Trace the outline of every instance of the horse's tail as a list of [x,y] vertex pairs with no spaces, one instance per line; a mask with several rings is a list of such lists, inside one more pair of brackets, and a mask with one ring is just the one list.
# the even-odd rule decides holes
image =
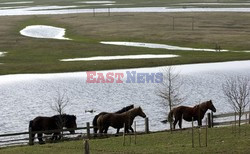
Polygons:
[[32,130],[33,125],[33,121],[32,119],[29,123],[29,130],[31,128]]
[[95,116],[92,123],[93,124],[94,132],[95,133],[97,133],[98,129],[97,124],[97,120],[100,115],[101,114],[99,114]]
[[168,122],[172,122],[173,120],[173,112],[174,114],[173,109],[169,112],[168,117]]

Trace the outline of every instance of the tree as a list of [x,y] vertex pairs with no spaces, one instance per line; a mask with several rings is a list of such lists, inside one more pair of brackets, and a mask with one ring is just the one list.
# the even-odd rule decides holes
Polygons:
[[[65,122],[63,118],[64,111],[69,102],[69,99],[66,94],[66,91],[60,92],[62,91],[57,90],[54,99],[50,105],[51,109],[56,112],[59,116],[59,123],[58,121],[57,126],[62,130],[64,125],[65,125],[66,120]],[[63,132],[60,133],[63,134]]]
[[[175,68],[171,66],[167,67],[168,68],[163,69],[163,75],[164,79],[163,81],[157,90],[157,95],[163,99],[163,105],[171,111],[173,108],[174,107],[181,104],[185,99],[185,98],[181,92],[182,91],[180,91],[183,85],[183,83],[181,80],[180,74],[176,72]],[[170,120],[170,129],[172,129],[172,123]]]
[[238,120],[239,120],[238,124],[240,128],[241,119],[246,107],[249,103],[250,99],[250,82],[249,78],[241,76],[236,76],[228,79],[226,81],[222,86],[223,92],[228,102],[234,111],[239,115]]
[[64,110],[67,105],[68,105],[69,101],[69,99],[66,94],[66,91],[62,92],[61,93],[58,89],[58,91],[56,91],[56,97],[55,95],[54,100],[51,104],[51,109],[58,113],[60,115],[64,114]]

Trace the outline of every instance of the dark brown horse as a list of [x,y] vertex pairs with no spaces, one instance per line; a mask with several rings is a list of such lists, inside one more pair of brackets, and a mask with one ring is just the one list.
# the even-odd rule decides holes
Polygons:
[[[98,130],[97,124],[97,120],[100,115],[104,115],[108,113],[109,112],[102,112],[100,113],[94,117],[93,122],[92,121],[94,129],[94,133],[96,134]],[[114,112],[115,113],[122,113],[128,111],[133,108],[134,108],[134,105],[131,105],[127,106],[118,111]],[[133,128],[131,126],[130,130],[133,132]],[[119,132],[119,130],[116,131]]]
[[130,132],[128,130],[131,126],[133,123],[133,121],[136,116],[140,116],[144,118],[146,117],[145,113],[142,111],[141,107],[137,107],[139,108],[134,108],[126,112],[120,114],[114,113],[109,113],[102,115],[101,114],[97,120],[98,127],[99,131],[99,133],[107,133],[109,126],[112,126],[113,128],[117,128],[117,134],[119,133],[119,129],[124,127],[124,123],[125,123],[125,127],[124,129],[126,133]]
[[[63,127],[70,128],[77,128],[76,120],[76,116],[63,114],[64,115],[57,115],[50,117],[41,117],[41,116],[34,118],[36,119],[31,120],[29,126],[32,130],[33,131],[44,131],[53,130],[57,130]],[[43,134],[42,133],[38,133],[37,135],[40,144],[43,144],[44,142],[42,138]],[[60,131],[54,133],[53,132],[52,140],[56,140],[58,139],[58,135],[60,135]],[[73,130],[69,132],[72,134],[76,132]],[[33,141],[34,139],[35,134],[32,134]],[[52,134],[52,133],[48,133],[48,134]],[[59,138],[60,140],[60,137]]]
[[181,106],[175,108],[171,110],[168,116],[168,120],[169,122],[173,122],[173,116],[174,118],[173,128],[175,129],[175,127],[178,121],[180,122],[178,123],[180,130],[182,127],[182,118],[187,121],[192,121],[192,116],[194,121],[197,120],[198,122],[198,126],[202,126],[202,119],[203,119],[205,114],[208,109],[213,110],[211,111],[216,112],[216,109],[213,104],[211,100],[209,100],[193,107]]

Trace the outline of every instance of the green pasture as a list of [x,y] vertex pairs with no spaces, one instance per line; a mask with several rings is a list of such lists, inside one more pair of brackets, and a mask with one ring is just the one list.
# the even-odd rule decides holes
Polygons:
[[[240,135],[237,127],[237,132],[233,133],[231,126],[229,127],[212,128],[208,129],[208,137],[207,148],[205,145],[205,129],[201,129],[201,135],[200,139],[201,146],[199,146],[198,133],[200,129],[194,129],[194,148],[192,148],[192,136],[191,129],[180,132],[181,131],[171,133],[169,132],[162,132],[154,133],[143,135],[137,135],[136,145],[134,142],[134,136],[131,136],[131,144],[130,141],[130,137],[126,135],[125,142],[125,146],[123,146],[123,137],[114,137],[103,139],[98,139],[90,140],[90,153],[94,154],[98,153],[103,154],[108,154],[112,153],[116,154],[121,153],[149,154],[172,153],[250,153],[250,148],[249,144],[250,140],[250,125],[241,126]],[[41,154],[69,154],[67,153],[82,154],[83,152],[83,140],[73,141],[59,143],[40,145],[28,146],[16,147],[12,147],[0,149],[0,153],[9,154],[15,153],[22,154],[34,154],[32,153]]]
[[[125,41],[155,43],[180,46],[182,47],[205,48],[214,49],[218,45],[223,49],[227,49],[231,51],[244,51],[250,49],[250,26],[249,13],[111,13],[109,17],[108,13],[96,13],[94,17],[92,13],[84,14],[52,15],[12,16],[0,16],[0,52],[8,52],[4,57],[0,57],[0,74],[36,73],[67,72],[116,69],[161,66],[180,64],[216,62],[239,60],[250,60],[250,53],[242,52],[209,52],[175,51],[160,49],[155,49],[109,45],[105,45],[98,43],[101,41]],[[19,31],[30,25],[47,25],[66,28],[66,37],[73,39],[71,40],[60,40],[31,38],[20,35]],[[104,61],[98,61],[60,62],[59,59],[72,58],[79,58],[97,56],[132,55],[135,54],[175,54],[181,56],[177,58],[163,59],[120,60]],[[76,1],[57,0],[34,0],[34,4],[26,4],[29,5],[45,4],[52,5],[54,4],[67,5]],[[158,3],[171,3],[174,1],[166,0],[167,1],[159,0],[154,1],[146,0],[138,0],[132,2],[140,4],[149,4],[156,7]],[[117,0],[116,3],[129,3],[133,0]],[[175,25],[173,30],[173,16],[175,19]],[[194,27],[192,31],[192,18]],[[0,0],[1,3],[8,1]],[[184,0],[180,0],[177,2],[184,2]]]

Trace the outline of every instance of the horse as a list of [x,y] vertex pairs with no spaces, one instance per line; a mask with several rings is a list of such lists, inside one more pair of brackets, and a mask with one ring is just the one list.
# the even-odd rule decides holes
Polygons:
[[[100,115],[103,115],[109,113],[107,112],[102,112],[100,113],[94,117],[92,124],[93,124],[94,129],[94,133],[97,134],[98,129],[97,124],[97,120]],[[127,106],[123,108],[122,109],[115,112],[113,113],[122,113],[128,111],[133,108],[134,108],[134,105],[130,105],[128,106]],[[130,130],[133,132],[133,128],[131,126]],[[119,130],[116,131],[119,132]]]
[[175,130],[175,126],[179,120],[179,123],[178,123],[180,130],[182,127],[182,118],[187,121],[192,121],[192,117],[194,121],[196,120],[198,121],[198,125],[199,127],[202,126],[202,119],[203,119],[206,112],[209,109],[214,112],[216,112],[216,108],[214,106],[212,102],[212,100],[208,100],[210,101],[206,101],[198,105],[193,106],[195,107],[180,106],[172,109],[168,115],[168,121],[172,123],[174,117],[175,121],[174,119],[173,127]]
[[122,113],[109,113],[102,115],[99,116],[97,120],[98,127],[99,131],[99,133],[107,133],[109,126],[112,126],[113,128],[117,128],[117,135],[119,132],[120,128],[123,128],[125,123],[125,126],[124,131],[127,133],[129,133],[128,129],[130,128],[133,123],[134,118],[137,116],[139,116],[145,118],[146,116],[146,114],[142,111],[141,107],[137,107],[139,108],[134,108],[129,110],[129,111]]
[[[76,120],[76,116],[72,115],[63,114],[61,115],[55,115],[51,117],[45,117],[39,116],[30,121],[29,125],[29,129],[30,127],[32,131],[43,131],[56,130],[60,129],[64,127],[69,128],[77,128]],[[38,141],[39,139],[39,144],[43,144],[45,143],[42,138],[43,134],[41,133],[37,133]],[[60,131],[54,133],[53,132],[52,140],[56,140],[58,139],[57,136],[60,135]],[[72,134],[76,133],[75,132],[74,130],[70,130],[72,131],[68,131]],[[34,141],[34,136],[37,134],[32,134],[32,138]],[[52,133],[44,133],[47,134],[52,134]],[[60,140],[60,137],[59,138]]]

